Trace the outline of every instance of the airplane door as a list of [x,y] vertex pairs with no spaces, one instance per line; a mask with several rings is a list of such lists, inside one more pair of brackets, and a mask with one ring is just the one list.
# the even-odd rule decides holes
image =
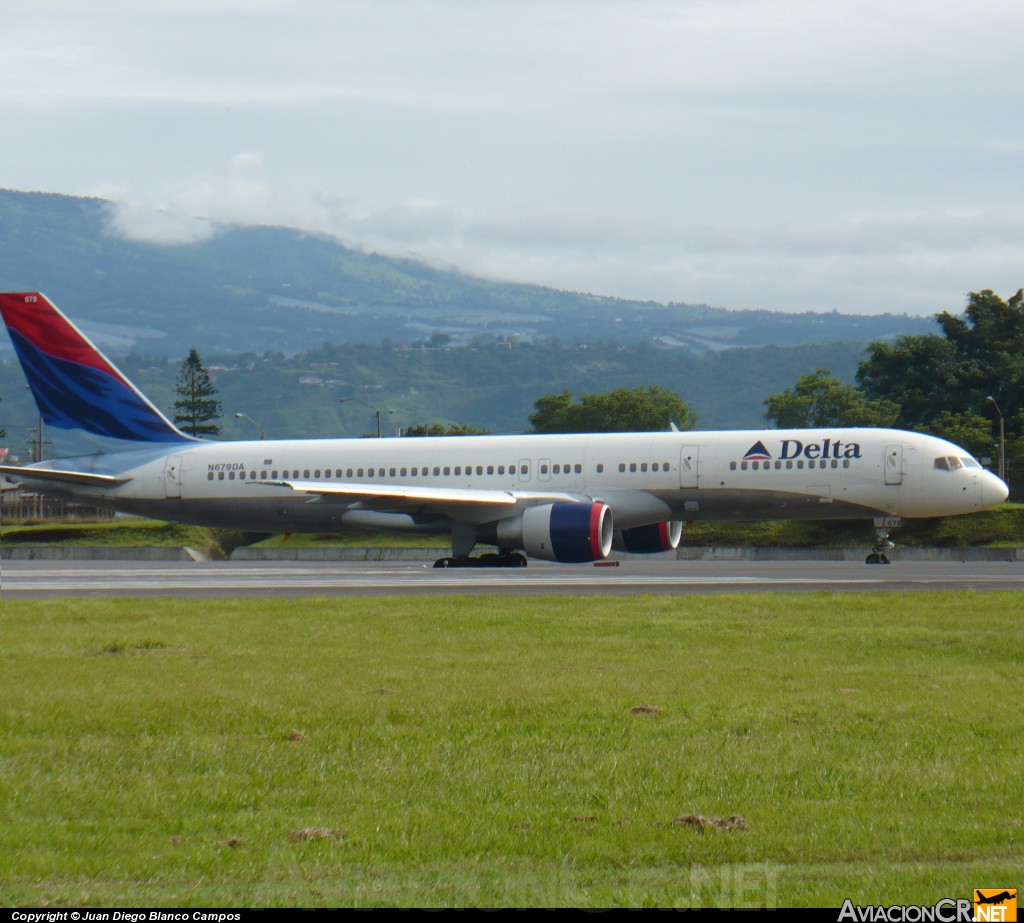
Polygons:
[[699,484],[699,446],[681,446],[679,472],[680,488],[697,488]]
[[884,484],[889,485],[898,485],[903,483],[903,477],[905,473],[904,446],[900,445],[888,445],[885,450],[884,473]]
[[165,462],[164,485],[165,483],[165,497],[170,499],[175,498],[181,498],[181,469],[182,455],[174,455],[167,458]]

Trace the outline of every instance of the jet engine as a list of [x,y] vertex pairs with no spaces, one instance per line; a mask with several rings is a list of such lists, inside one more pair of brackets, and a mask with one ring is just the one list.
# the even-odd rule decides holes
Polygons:
[[613,546],[617,550],[635,554],[647,554],[664,552],[676,549],[680,543],[683,525],[681,521],[667,521],[615,532]]
[[528,556],[563,563],[582,563],[604,559],[611,551],[614,530],[612,509],[603,503],[556,502],[527,508],[520,516],[500,521],[496,524],[496,544],[505,549],[523,549]]

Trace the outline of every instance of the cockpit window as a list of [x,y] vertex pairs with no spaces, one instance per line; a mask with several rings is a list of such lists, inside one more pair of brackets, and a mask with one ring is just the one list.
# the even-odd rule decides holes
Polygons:
[[982,466],[976,460],[970,457],[966,457],[958,459],[962,463],[964,467],[973,468],[979,468]]
[[970,459],[963,459],[956,457],[939,457],[935,459],[934,465],[936,469],[953,471],[958,470],[966,465],[971,466],[978,467],[977,463]]

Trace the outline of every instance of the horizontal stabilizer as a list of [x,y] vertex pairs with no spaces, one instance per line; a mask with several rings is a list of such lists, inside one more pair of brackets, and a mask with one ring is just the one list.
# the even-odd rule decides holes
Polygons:
[[53,484],[65,484],[69,486],[116,487],[128,482],[133,478],[79,472],[6,465],[0,465],[0,474],[13,480],[21,482],[41,481]]

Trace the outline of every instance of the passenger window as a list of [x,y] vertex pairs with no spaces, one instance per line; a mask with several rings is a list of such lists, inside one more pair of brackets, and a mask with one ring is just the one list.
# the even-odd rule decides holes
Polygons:
[[278,473],[276,470],[272,470],[271,474],[271,478],[275,480],[279,479],[278,478]]
[[647,472],[648,468],[648,464],[646,463],[641,463],[640,470],[643,472]]
[[582,465],[578,463],[574,465],[574,473],[578,474],[582,473]]
[[540,467],[540,473],[543,474],[547,474],[548,472],[548,465],[544,464],[543,463]]
[[793,464],[792,460],[787,460],[786,463],[786,467],[787,469],[791,469],[793,468]]
[[[487,468],[487,475],[494,475],[494,466],[490,464]],[[499,466],[499,473],[504,474],[504,466]]]
[[804,467],[804,461],[802,460],[798,460],[797,463],[797,468],[799,469],[803,469]]
[[599,473],[603,473],[604,469],[604,467],[603,463],[598,463],[596,466],[596,472]]
[[742,460],[741,465],[741,470],[747,470],[748,468],[748,462]]
[[370,477],[371,478],[375,476],[375,470],[371,468],[367,470],[368,477]]
[[736,470],[737,466],[737,464],[735,461],[731,461],[729,466],[731,471],[732,470]]
[[229,471],[229,480],[235,480],[236,475],[235,471],[231,471],[230,473]]
[[444,477],[445,476],[450,476],[451,472],[451,471],[450,467],[446,466],[445,466],[443,470]]
[[220,471],[217,476],[219,481],[220,480],[224,480],[224,472]]
[[455,476],[460,476],[461,474],[461,466],[456,466],[454,470],[454,472]]
[[207,476],[210,481],[214,480],[214,473],[211,471],[210,473],[209,471]]
[[620,473],[624,473],[626,469],[626,467],[624,463],[619,463],[618,469]]
[[629,464],[629,469],[631,473],[635,473],[637,470],[637,464],[634,462]]
[[394,468],[390,468],[389,471],[389,476],[391,477],[395,477],[396,475],[396,469]]

